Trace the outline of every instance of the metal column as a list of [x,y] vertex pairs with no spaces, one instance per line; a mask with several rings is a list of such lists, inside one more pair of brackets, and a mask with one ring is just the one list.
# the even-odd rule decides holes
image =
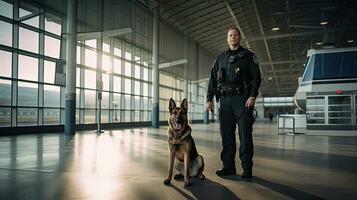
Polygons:
[[152,103],[152,127],[154,128],[158,128],[159,126],[159,7],[155,7],[153,10],[153,46],[152,61],[153,65],[152,70],[152,83],[153,90],[152,98],[153,96]]
[[66,95],[65,100],[65,135],[74,135],[75,133],[76,97],[76,58],[77,24],[77,0],[67,0],[67,28],[66,33],[67,31],[66,38],[66,87],[65,91]]

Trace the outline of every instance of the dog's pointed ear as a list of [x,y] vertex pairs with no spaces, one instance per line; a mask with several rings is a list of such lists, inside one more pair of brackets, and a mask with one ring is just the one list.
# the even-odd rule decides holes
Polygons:
[[181,107],[184,108],[187,112],[188,108],[188,105],[187,100],[188,99],[184,98],[181,103]]
[[171,112],[176,106],[176,104],[174,100],[172,99],[174,98],[170,98],[169,104],[169,108],[170,114]]

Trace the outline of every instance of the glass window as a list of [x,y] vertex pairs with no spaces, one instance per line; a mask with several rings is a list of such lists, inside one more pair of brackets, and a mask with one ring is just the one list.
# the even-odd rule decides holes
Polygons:
[[109,107],[109,92],[102,92],[102,100],[101,104],[103,105],[101,105],[103,109],[108,109]]
[[101,115],[101,123],[109,123],[109,110],[102,110]]
[[125,79],[124,87],[125,89],[125,93],[130,94],[131,94],[131,80],[129,79]]
[[105,44],[104,42],[102,47],[104,52],[106,52],[110,53],[110,45],[106,43]]
[[53,14],[46,13],[45,20],[45,30],[49,32],[53,33],[57,35],[61,35],[61,27],[62,21],[61,17],[53,15]]
[[149,81],[149,79],[148,76],[149,78],[148,69],[147,68],[143,68],[143,78],[144,80]]
[[86,90],[84,91],[85,93],[85,108],[95,108],[96,102],[96,92],[92,90]]
[[31,57],[22,55],[19,55],[18,72],[18,78],[21,79],[36,81],[38,81],[38,59],[36,58]]
[[110,69],[112,69],[111,64],[111,60],[110,56],[103,54],[102,57],[102,69],[108,72],[109,72],[113,71]]
[[93,109],[89,110],[87,109],[83,112],[85,113],[84,116],[84,121],[86,124],[95,123],[95,118],[96,120],[95,115],[95,110],[91,110]]
[[344,54],[343,55],[341,60],[342,64],[341,63],[341,68],[340,72],[341,78],[357,78],[357,51],[353,51],[355,52],[348,52]]
[[114,73],[121,74],[121,60],[120,59],[114,58]]
[[17,111],[17,125],[20,126],[24,126],[37,125],[38,112],[36,108],[18,108]]
[[60,124],[60,109],[44,109],[44,124],[47,125],[53,125]]
[[138,65],[135,65],[135,78],[140,79],[140,68],[142,68]]
[[[19,17],[22,23],[39,28],[39,13],[38,8],[24,4],[25,5],[21,5],[22,8],[19,9]],[[25,7],[27,8],[24,8]]]
[[87,49],[85,49],[85,65],[89,67],[96,68],[97,64],[97,53],[95,51]]
[[38,84],[23,82],[19,81],[18,84],[18,105],[21,106],[37,106],[38,104]]
[[36,32],[20,27],[19,30],[19,48],[23,50],[32,51],[30,52],[38,53],[39,47],[39,34]]
[[80,87],[80,68],[77,67],[76,70],[76,87]]
[[140,95],[140,82],[138,81],[134,81],[135,90],[134,91],[135,96],[136,95]]
[[44,107],[60,107],[60,87],[56,86],[48,85],[44,85]]
[[148,96],[148,84],[147,83],[143,83],[143,94],[144,96]]
[[109,91],[109,75],[107,74],[102,74],[103,88],[103,90]]
[[45,60],[44,63],[44,82],[49,83],[54,83],[55,73],[56,68],[56,64],[53,62]]
[[[12,46],[12,24],[8,23],[5,22],[0,20],[0,44],[8,46]],[[1,6],[0,5],[0,10],[2,10]]]
[[96,89],[96,72],[94,71],[89,70],[85,70],[85,88]]
[[121,107],[123,109],[131,109],[131,96],[129,95],[124,95],[124,102],[122,102]]
[[11,81],[9,80],[0,79],[0,105],[3,106],[10,106],[11,104]]
[[117,48],[114,48],[114,55],[121,57],[121,49]]
[[131,77],[131,63],[127,62],[125,62],[125,75]]
[[115,92],[121,92],[121,78],[116,76],[114,76],[113,89]]
[[95,48],[97,48],[97,43],[96,39],[91,39],[93,40],[87,40],[85,41],[85,45]]
[[[13,5],[2,0],[0,0],[0,15],[10,18],[13,18]],[[0,26],[1,28],[1,24]]]
[[0,66],[0,76],[11,77],[12,63],[12,54],[11,52],[3,51],[0,50],[0,61],[1,59]]
[[45,55],[50,57],[57,58],[58,60],[60,53],[60,40],[54,38],[46,35],[45,38]]
[[131,53],[130,53],[126,51],[125,54],[125,59],[130,60],[131,60]]
[[80,62],[80,58],[81,52],[80,54],[81,49],[78,45],[76,48],[76,64],[81,64]]
[[[6,107],[0,107],[0,127],[12,126],[11,125],[11,109]],[[0,92],[1,94],[1,90]]]

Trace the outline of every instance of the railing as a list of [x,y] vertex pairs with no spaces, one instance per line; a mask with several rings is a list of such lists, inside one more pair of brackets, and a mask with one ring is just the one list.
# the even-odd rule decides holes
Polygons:
[[[295,118],[292,116],[290,116],[278,115],[277,121],[278,133],[279,134],[283,134],[285,133],[285,129],[290,129],[293,135],[294,133],[295,135]],[[287,125],[286,123],[286,119],[292,119],[292,127],[286,126]],[[280,127],[280,120],[282,120],[282,127]],[[281,133],[280,130],[280,129],[283,129]]]

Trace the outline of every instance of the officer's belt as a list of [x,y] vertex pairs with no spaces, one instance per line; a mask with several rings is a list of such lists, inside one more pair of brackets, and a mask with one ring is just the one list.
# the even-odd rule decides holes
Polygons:
[[242,92],[241,87],[237,86],[229,85],[231,86],[220,86],[219,90],[220,96],[224,97],[227,96],[232,96],[242,94]]

